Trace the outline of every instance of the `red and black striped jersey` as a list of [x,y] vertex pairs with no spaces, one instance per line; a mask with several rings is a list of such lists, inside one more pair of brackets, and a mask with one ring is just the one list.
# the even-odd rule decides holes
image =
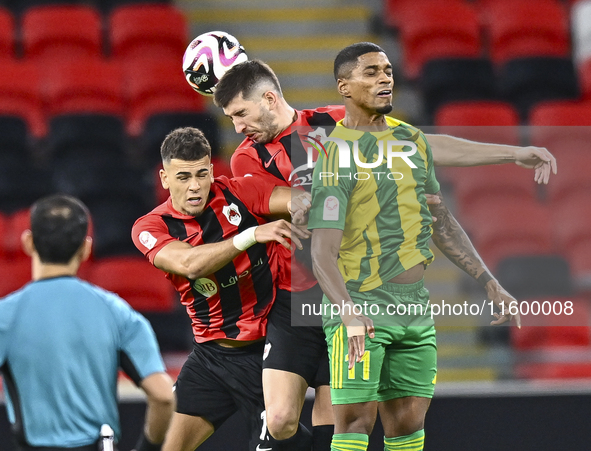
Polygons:
[[[196,342],[204,342],[216,339],[254,340],[264,337],[266,333],[266,317],[275,299],[278,270],[277,242],[271,242],[266,244],[256,243],[215,273],[193,280],[177,274],[165,273],[181,296],[181,300],[191,319]],[[257,180],[255,189],[253,179],[243,178],[231,179],[221,176],[212,183],[207,205],[201,215],[195,217],[182,214],[174,209],[171,198],[135,222],[132,231],[132,238],[136,246],[152,264],[157,253],[166,245],[177,240],[183,241],[195,246],[226,240],[249,228],[266,222],[260,215],[269,214],[269,199],[276,184]]]
[[[231,167],[234,177],[251,176],[259,180],[266,180],[276,185],[283,186],[301,187],[309,191],[311,187],[313,170],[307,163],[308,155],[298,135],[298,131],[311,127],[323,127],[327,137],[338,121],[345,117],[345,106],[329,106],[315,109],[296,111],[297,117],[290,127],[277,136],[272,142],[265,144],[256,143],[249,138],[245,139],[233,154],[231,160]],[[291,291],[303,291],[310,288],[316,284],[316,280],[311,272],[302,264],[291,258],[290,252],[283,247],[279,250],[280,255],[284,257],[281,266],[285,276],[281,276],[279,288]]]

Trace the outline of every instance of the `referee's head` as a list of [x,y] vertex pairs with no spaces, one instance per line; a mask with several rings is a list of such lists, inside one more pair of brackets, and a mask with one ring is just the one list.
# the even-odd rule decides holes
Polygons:
[[62,265],[70,264],[76,255],[81,257],[80,262],[90,251],[90,240],[87,236],[90,216],[87,207],[79,200],[71,196],[58,194],[39,199],[30,209],[30,230],[23,232],[22,239],[25,251],[31,256],[38,255],[41,264]]

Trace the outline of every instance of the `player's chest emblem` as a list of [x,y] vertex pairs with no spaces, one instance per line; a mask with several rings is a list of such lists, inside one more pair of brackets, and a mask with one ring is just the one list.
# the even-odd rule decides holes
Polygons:
[[228,205],[223,207],[222,211],[224,215],[231,224],[237,226],[239,225],[242,219],[242,217],[238,208],[234,203],[231,203],[228,207]]

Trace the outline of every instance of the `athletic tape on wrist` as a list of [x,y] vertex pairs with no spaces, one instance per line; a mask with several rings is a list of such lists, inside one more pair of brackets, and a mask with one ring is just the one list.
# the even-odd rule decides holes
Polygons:
[[233,238],[233,244],[238,250],[243,251],[247,249],[256,243],[257,243],[255,236],[255,231],[258,226],[254,226],[240,233]]

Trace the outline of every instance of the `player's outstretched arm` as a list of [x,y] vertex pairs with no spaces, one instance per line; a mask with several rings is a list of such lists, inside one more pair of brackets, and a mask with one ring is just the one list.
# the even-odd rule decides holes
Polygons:
[[446,135],[428,134],[427,138],[432,150],[434,164],[438,166],[459,166],[457,167],[510,163],[514,163],[525,168],[534,169],[534,180],[538,183],[547,184],[551,173],[557,174],[557,163],[555,158],[546,148],[530,146],[524,147],[477,142]]
[[365,351],[365,334],[374,339],[375,332],[372,320],[362,315],[351,315],[353,302],[346,288],[344,281],[337,264],[338,255],[343,233],[341,229],[314,229],[312,236],[312,259],[314,273],[323,291],[332,304],[338,305],[343,323],[347,328],[348,342],[349,370],[353,367],[355,363],[360,361]]
[[508,312],[510,303],[516,301],[499,283],[490,272],[475,249],[466,233],[448,209],[440,192],[439,191],[440,204],[429,206],[431,214],[438,219],[433,225],[433,240],[436,245],[449,260],[479,282],[486,289],[488,297],[501,309],[501,314],[494,315],[497,319],[490,323],[496,325],[501,324],[514,318],[518,327],[521,327],[519,315],[512,316]]
[[257,243],[266,243],[272,241],[276,241],[291,250],[291,244],[286,240],[290,240],[299,248],[303,247],[299,239],[308,237],[309,233],[292,226],[286,220],[278,220],[245,230],[232,238],[220,242],[193,246],[185,242],[179,241],[172,242],[160,249],[154,258],[154,265],[163,271],[184,276],[192,280],[214,273],[223,267],[251,246]]

